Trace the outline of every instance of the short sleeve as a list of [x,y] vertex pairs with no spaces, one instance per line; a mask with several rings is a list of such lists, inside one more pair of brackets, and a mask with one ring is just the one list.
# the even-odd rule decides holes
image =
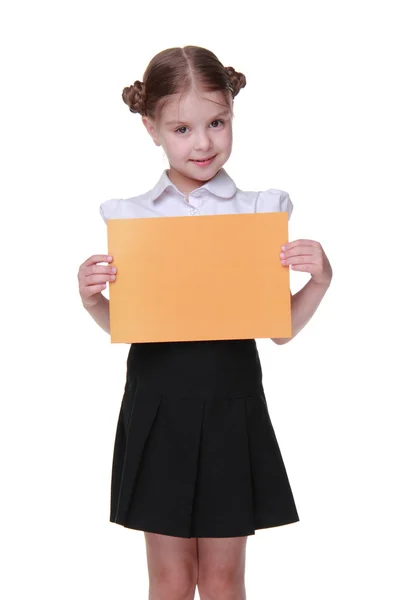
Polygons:
[[289,220],[293,211],[293,204],[290,197],[288,193],[284,191],[281,191],[280,201],[281,211],[282,212],[288,212],[288,220]]
[[120,202],[120,199],[109,199],[104,202],[100,205],[99,209],[101,216],[105,223],[112,218],[118,218],[118,210]]
[[270,189],[260,192],[257,197],[256,206],[256,212],[288,212],[288,219],[290,219],[293,209],[293,204],[289,195],[286,191],[270,188]]

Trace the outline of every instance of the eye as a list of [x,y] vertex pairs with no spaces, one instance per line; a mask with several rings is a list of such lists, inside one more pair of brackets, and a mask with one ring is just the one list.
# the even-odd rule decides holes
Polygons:
[[[174,131],[179,134],[184,135],[185,131],[183,131],[189,128],[185,126],[183,126],[179,128]],[[225,122],[217,118],[217,120],[215,120],[210,124],[212,125],[220,123],[222,124]],[[217,128],[218,126],[217,124],[217,127],[211,127],[213,128]]]

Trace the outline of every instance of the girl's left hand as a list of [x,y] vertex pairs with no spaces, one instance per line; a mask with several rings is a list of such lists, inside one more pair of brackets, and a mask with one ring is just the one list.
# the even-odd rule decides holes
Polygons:
[[282,246],[282,251],[280,255],[282,265],[289,265],[293,270],[306,272],[310,273],[314,282],[320,284],[329,285],[332,278],[332,269],[328,259],[320,243],[312,240],[299,239]]

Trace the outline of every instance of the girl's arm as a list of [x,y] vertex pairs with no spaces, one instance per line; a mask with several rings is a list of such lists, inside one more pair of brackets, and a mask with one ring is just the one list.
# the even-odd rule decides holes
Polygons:
[[[92,317],[95,321],[106,333],[110,334],[110,325],[109,304],[109,300],[101,294],[101,298],[97,304],[93,306],[84,306],[87,311]],[[125,342],[125,344],[130,344],[130,342]]]
[[101,294],[99,300],[96,304],[92,306],[83,304],[86,310],[100,327],[106,332],[110,334],[110,327],[109,304],[109,300]]
[[83,262],[80,266],[78,272],[79,291],[83,306],[96,322],[105,332],[110,333],[109,300],[102,295],[101,291],[105,288],[107,283],[115,280],[117,268],[112,265],[103,266],[98,263],[110,263],[114,257],[106,255],[99,255],[93,255]]
[[329,261],[320,243],[312,240],[305,240],[301,239],[289,243],[282,247],[282,251],[280,255],[282,265],[289,266],[294,270],[311,273],[311,278],[303,288],[297,292],[294,296],[291,293],[291,302],[292,338],[270,338],[277,344],[285,344],[295,337],[304,327],[315,313],[321,301],[330,285],[332,277],[332,269]]
[[304,328],[316,311],[330,284],[317,283],[311,278],[306,285],[294,295],[291,294],[291,309],[292,331],[292,338],[271,338],[274,343],[281,345],[290,341]]

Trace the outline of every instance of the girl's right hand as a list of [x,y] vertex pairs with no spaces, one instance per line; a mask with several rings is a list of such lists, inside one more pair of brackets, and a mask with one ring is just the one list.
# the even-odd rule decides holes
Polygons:
[[94,306],[98,303],[102,296],[101,292],[106,288],[106,282],[114,281],[116,277],[116,267],[107,265],[102,267],[96,263],[105,262],[110,263],[113,259],[107,255],[93,255],[81,264],[78,272],[79,292],[84,306],[89,307]]

